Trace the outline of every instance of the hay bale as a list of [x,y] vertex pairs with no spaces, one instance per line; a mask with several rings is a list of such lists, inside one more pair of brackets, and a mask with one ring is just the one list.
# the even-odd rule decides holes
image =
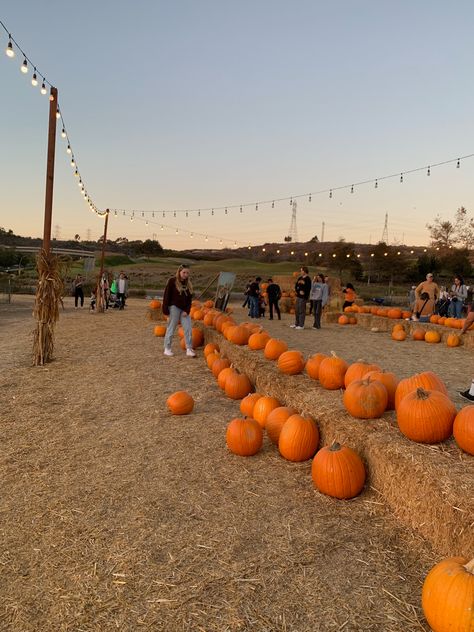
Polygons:
[[419,533],[430,542],[440,555],[456,555],[472,549],[474,505],[474,459],[462,453],[453,442],[432,446],[411,442],[400,433],[396,424],[394,413],[387,413],[380,419],[365,421],[352,418],[344,409],[340,392],[326,391],[306,375],[287,376],[278,371],[275,363],[265,360],[261,353],[231,344],[213,329],[203,327],[205,331],[205,341],[218,343],[221,350],[237,368],[248,375],[258,392],[275,397],[284,405],[293,407],[302,413],[310,415],[318,421],[323,445],[335,440],[346,443],[359,452],[367,463],[370,485],[381,494],[399,520]]
[[164,318],[161,307],[153,309],[151,308],[147,308],[146,318],[147,320],[154,321],[160,321],[164,320]]

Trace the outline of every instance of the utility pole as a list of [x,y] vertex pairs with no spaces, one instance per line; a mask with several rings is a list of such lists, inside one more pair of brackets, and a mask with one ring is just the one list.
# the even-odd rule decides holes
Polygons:
[[96,299],[97,309],[98,312],[105,312],[105,288],[102,282],[103,275],[104,269],[104,264],[105,252],[107,240],[107,233],[109,213],[109,209],[107,209],[105,215],[104,230],[102,246],[101,258],[100,271],[97,286],[96,294],[97,300]]
[[325,223],[323,220],[322,224],[321,235],[321,242],[324,242]]

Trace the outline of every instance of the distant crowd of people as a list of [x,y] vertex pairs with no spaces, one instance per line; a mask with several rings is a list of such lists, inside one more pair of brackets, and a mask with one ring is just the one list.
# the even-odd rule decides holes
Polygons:
[[466,308],[467,310],[469,288],[465,283],[461,275],[455,275],[451,287],[439,286],[434,280],[434,274],[428,273],[425,280],[421,282],[418,286],[412,286],[409,296],[410,307],[412,311],[412,319],[422,322],[429,322],[431,316],[435,314],[442,316],[447,316],[458,319],[462,318]]
[[[90,298],[90,310],[93,311],[97,308],[97,291],[99,290],[101,302],[105,310],[111,307],[123,310],[125,306],[128,293],[128,285],[129,281],[128,277],[124,272],[120,272],[118,277],[109,275],[107,272],[103,274],[98,284],[92,286]],[[77,274],[72,284],[72,288],[75,304],[75,309],[84,308],[84,285],[85,281],[82,275]]]

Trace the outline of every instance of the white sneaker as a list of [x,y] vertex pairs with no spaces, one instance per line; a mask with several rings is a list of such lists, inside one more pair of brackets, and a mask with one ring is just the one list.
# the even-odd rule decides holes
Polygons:
[[174,356],[174,354],[171,349],[165,348],[164,351],[164,355],[169,356]]
[[290,328],[296,328],[296,325],[294,324],[289,325]]
[[300,330],[304,329],[304,327],[302,326],[296,326],[295,329]]
[[193,349],[187,349],[186,354],[186,356],[191,357],[196,357],[196,354]]

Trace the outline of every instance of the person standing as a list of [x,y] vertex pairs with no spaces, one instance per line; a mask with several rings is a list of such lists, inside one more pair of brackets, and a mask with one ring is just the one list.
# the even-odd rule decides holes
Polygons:
[[461,318],[463,306],[467,298],[467,287],[464,283],[463,278],[459,275],[454,276],[454,282],[451,288],[450,296],[451,300],[450,307],[450,315],[457,319]]
[[300,270],[301,273],[295,284],[296,301],[295,312],[295,324],[289,326],[299,330],[304,329],[305,318],[306,314],[306,304],[309,298],[311,289],[311,280],[308,273],[308,269],[306,266],[302,266]]
[[75,303],[75,309],[79,308],[78,307],[78,303],[80,300],[80,307],[82,308],[84,304],[83,280],[83,277],[79,274],[77,274],[73,282],[74,295]]
[[313,280],[310,293],[310,298],[314,313],[314,320],[313,329],[321,329],[321,318],[322,310],[328,302],[329,294],[328,287],[323,274],[317,274]]
[[272,278],[269,278],[268,281],[267,291],[269,310],[269,319],[273,321],[273,310],[274,308],[278,318],[278,320],[281,320],[281,314],[279,306],[279,301],[281,297],[281,290],[280,286],[276,283],[274,283]]
[[440,290],[437,284],[434,282],[432,273],[428,273],[426,276],[426,280],[421,282],[415,289],[416,300],[420,299],[422,293],[425,292],[428,294],[430,299],[431,299],[435,305],[440,296]]
[[169,319],[164,341],[164,355],[169,356],[175,355],[171,349],[172,338],[179,323],[182,325],[184,332],[184,337],[186,345],[186,355],[190,357],[196,356],[192,346],[192,328],[191,319],[189,312],[191,308],[193,287],[189,277],[190,273],[189,267],[184,264],[179,266],[175,276],[169,279],[164,292],[162,308],[163,314],[168,315]]
[[252,282],[252,278],[251,280],[250,278],[246,285],[244,293],[245,299],[243,305],[242,303],[242,308],[245,308],[248,304],[249,306],[249,289]]
[[260,313],[259,309],[260,289],[260,285],[261,277],[257,276],[254,281],[250,284],[248,292],[249,302],[249,306],[250,310],[249,315],[252,318],[259,318]]
[[127,280],[124,273],[121,272],[117,283],[117,287],[118,293],[117,293],[119,304],[119,309],[123,311],[125,304],[125,299],[127,288]]

